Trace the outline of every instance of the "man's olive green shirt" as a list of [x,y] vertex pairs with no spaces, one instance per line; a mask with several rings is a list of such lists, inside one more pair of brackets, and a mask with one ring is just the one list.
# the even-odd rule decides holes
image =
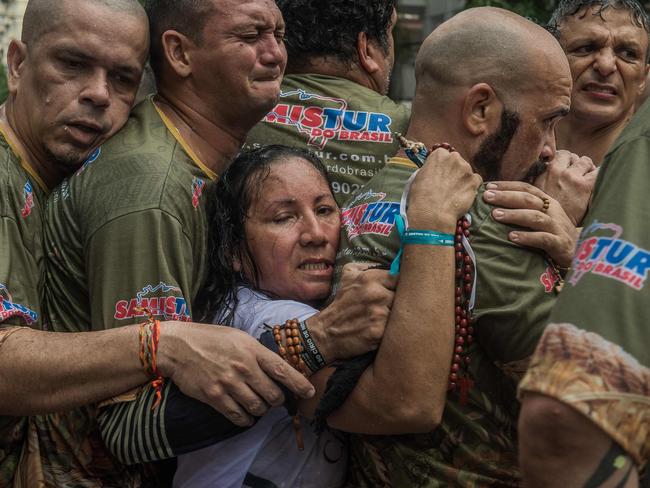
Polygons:
[[282,144],[294,147],[301,147],[314,151],[325,163],[336,200],[340,205],[379,171],[399,148],[395,133],[405,133],[410,115],[406,106],[397,104],[386,96],[345,78],[316,74],[292,74],[284,77],[280,99],[276,106],[249,134],[244,149],[250,149],[270,144]]
[[[189,321],[193,302],[206,276],[207,228],[204,193],[216,175],[199,161],[172,124],[156,107],[152,99],[147,99],[134,109],[125,127],[96,151],[77,173],[59,187],[50,198],[46,213],[46,240],[47,260],[45,300],[52,329],[71,332],[109,329],[146,321],[146,308],[156,319]],[[56,416],[38,417],[36,424],[42,449],[43,464],[50,466],[51,481],[58,486],[90,486],[138,486],[137,476],[121,466],[104,447],[97,426],[97,407],[91,406]],[[145,449],[155,458],[169,457],[163,422],[165,402],[154,412],[149,408],[138,419],[150,426],[149,432],[161,450]],[[57,439],[64,436],[70,449],[66,453]]]
[[[516,397],[516,388],[556,300],[555,275],[542,253],[520,247],[508,241],[509,228],[492,219],[490,206],[483,202],[482,188],[471,209],[471,234],[469,241],[476,256],[475,340],[469,350],[471,361],[468,373],[473,384],[466,403],[460,401],[457,393],[448,393],[441,425],[429,434],[394,436],[351,436],[351,471],[350,486],[377,487],[518,486],[520,481],[517,463],[516,426],[519,407]],[[407,159],[393,158],[383,170],[366,184],[346,205],[342,214],[342,240],[337,262],[337,274],[347,262],[372,262],[390,265],[400,246],[395,220],[400,211],[400,199],[408,179],[416,167]],[[436,280],[436,276],[423,276],[422,279]],[[449,363],[438,367],[450,369]]]

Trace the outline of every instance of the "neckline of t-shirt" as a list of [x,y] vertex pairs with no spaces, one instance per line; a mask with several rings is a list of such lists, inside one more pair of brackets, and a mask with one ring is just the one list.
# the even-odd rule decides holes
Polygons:
[[219,176],[200,160],[200,159],[184,139],[177,128],[173,123],[156,103],[152,96],[150,100],[163,123],[168,130],[181,146],[186,153],[192,160],[196,166],[200,169],[212,180],[217,180]]
[[50,194],[50,190],[43,180],[38,174],[34,168],[6,133],[2,123],[0,123],[0,133],[8,145],[11,150],[19,160],[21,166],[46,194]]
[[407,158],[406,158],[395,156],[389,160],[389,164],[394,164],[407,166],[411,168],[417,168],[417,165]]

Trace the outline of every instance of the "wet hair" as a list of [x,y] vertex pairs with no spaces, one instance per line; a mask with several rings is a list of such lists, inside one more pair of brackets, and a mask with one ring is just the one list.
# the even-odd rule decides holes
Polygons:
[[[208,193],[208,279],[197,298],[197,309],[203,320],[213,321],[218,314],[222,324],[231,325],[237,303],[236,291],[240,285],[259,290],[259,272],[250,252],[245,231],[246,218],[251,206],[260,194],[266,179],[270,173],[272,164],[280,164],[288,158],[300,158],[313,166],[324,179],[328,181],[327,169],[320,159],[311,152],[304,149],[278,145],[270,145],[240,154],[223,174],[218,182]],[[232,265],[238,259],[242,269],[251,270],[252,281],[246,278],[242,272],[235,272]]]
[[384,51],[388,52],[388,35],[395,4],[395,0],[328,0],[277,0],[277,4],[281,11],[287,27],[286,34],[286,46],[288,54],[288,69],[298,69],[307,64],[312,57],[332,56],[343,62],[354,63],[359,61],[356,48],[358,35],[363,32],[367,34],[368,38],[378,43]]
[[[636,0],[561,0],[558,6],[553,13],[548,23],[547,28],[556,38],[560,39],[560,33],[561,25],[567,17],[573,16],[586,9],[592,9],[592,15],[597,15],[602,18],[603,11],[609,8],[628,10],[631,20],[636,26],[642,28],[650,35],[650,20],[643,6]],[[650,49],[649,49],[647,61],[650,61]]]
[[144,7],[149,18],[151,43],[150,52],[150,63],[155,75],[159,77],[163,65],[164,55],[162,40],[162,34],[169,30],[174,30],[186,36],[197,44],[201,42],[204,28],[214,7],[214,3],[209,0],[145,0]]

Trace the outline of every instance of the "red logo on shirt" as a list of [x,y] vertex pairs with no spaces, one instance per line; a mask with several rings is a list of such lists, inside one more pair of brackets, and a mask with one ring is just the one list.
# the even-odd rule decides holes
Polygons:
[[195,209],[197,209],[199,205],[200,197],[202,196],[203,190],[205,186],[205,181],[199,178],[194,177],[192,183],[192,204]]
[[[334,140],[385,143],[389,144],[394,142],[391,128],[392,118],[387,114],[371,112],[349,110],[347,101],[343,99],[330,97],[308,92],[302,89],[280,93],[280,100],[298,97],[299,103],[295,104],[280,102],[263,120],[267,123],[294,126],[299,133],[307,135],[309,139],[307,144],[323,149],[330,140]],[[325,107],[309,104],[309,100],[318,100],[320,104],[328,104],[333,106]]]
[[26,324],[29,325],[33,324],[38,318],[38,314],[34,311],[22,305],[13,302],[12,297],[7,288],[4,284],[0,283],[0,323],[13,317],[17,317],[23,319]]
[[550,265],[548,265],[544,273],[539,277],[540,281],[544,287],[546,293],[550,293],[553,291],[556,284],[560,279],[555,269]]
[[[136,317],[146,317],[146,308],[153,316],[162,317],[167,320],[190,321],[189,307],[185,299],[181,296],[169,295],[170,292],[181,294],[180,288],[168,285],[162,282],[154,286],[150,285],[145,286],[135,297],[127,300],[121,300],[116,303],[114,317],[117,320],[124,320]],[[167,295],[151,297],[147,296],[156,293],[162,293]]]
[[592,274],[615,280],[635,290],[640,290],[644,289],[650,266],[650,251],[621,238],[625,230],[620,225],[612,223],[601,223],[596,221],[584,230],[573,263],[573,273],[570,278],[569,283],[575,286],[586,274]]
[[27,182],[24,187],[23,191],[23,195],[25,202],[24,206],[21,210],[21,214],[23,218],[27,218],[31,213],[34,206],[34,200],[33,189],[31,183]]

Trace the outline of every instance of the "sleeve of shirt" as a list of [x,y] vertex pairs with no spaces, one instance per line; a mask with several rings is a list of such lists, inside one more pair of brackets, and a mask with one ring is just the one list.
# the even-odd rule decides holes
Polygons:
[[472,246],[477,258],[476,338],[493,363],[502,368],[522,369],[519,374],[523,373],[524,363],[516,364],[531,356],[557,297],[555,289],[556,276],[541,252],[518,246],[508,240],[508,234],[513,228],[497,223],[489,214],[491,208],[481,202],[480,194],[477,200],[478,212],[484,219],[482,223],[473,233]]
[[[332,295],[336,294],[344,266],[350,263],[366,263],[386,269],[389,269],[394,257],[398,252],[400,244],[397,231],[393,228],[388,236],[369,234],[363,234],[350,238],[347,229],[343,227],[341,233],[341,240],[335,263],[335,274],[333,282],[333,286]],[[344,215],[347,209],[343,209]]]
[[246,429],[234,425],[210,406],[185,395],[172,382],[166,382],[163,390],[162,401],[158,407],[153,408],[156,399],[154,390],[149,384],[140,392],[134,401],[117,403],[101,410],[98,416],[99,425],[103,440],[114,456],[127,465],[158,461],[203,448],[229,438]]
[[29,251],[21,239],[21,233],[15,220],[7,217],[0,217],[0,328],[14,326],[33,326],[40,318],[40,312],[37,281],[40,271],[34,267],[35,258],[28,255]]
[[[85,247],[86,265],[93,327],[103,329],[118,327],[146,321],[146,308],[158,320],[191,320],[190,300],[198,285],[194,270],[194,247],[190,237],[177,217],[157,208],[129,213],[106,223],[92,234]],[[128,464],[166,459],[194,446],[203,447],[202,442],[217,437],[232,435],[237,430],[234,426],[206,405],[182,395],[176,386],[168,382],[163,393],[164,401],[153,410],[153,389],[148,386],[132,401],[106,407],[102,415],[102,428],[107,444],[118,458]],[[203,431],[183,421],[189,411],[204,425]]]
[[191,320],[190,302],[197,285],[194,270],[193,244],[178,218],[157,208],[127,214],[105,224],[92,235],[86,246],[86,265],[93,327],[103,329],[118,327],[146,321],[146,308],[158,320]]

